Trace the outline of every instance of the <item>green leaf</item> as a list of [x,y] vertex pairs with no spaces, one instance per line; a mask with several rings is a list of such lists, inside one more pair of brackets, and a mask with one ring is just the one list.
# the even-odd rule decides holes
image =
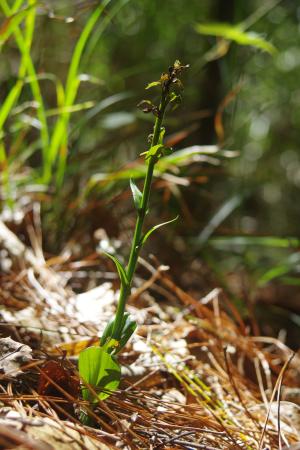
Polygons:
[[224,202],[221,206],[212,217],[196,239],[197,244],[201,246],[205,244],[214,232],[232,213],[234,211],[240,206],[244,199],[244,194],[235,194]]
[[146,87],[145,89],[149,89],[153,87],[160,86],[161,84],[161,82],[159,81],[156,81],[149,83]]
[[163,127],[161,127],[160,131],[158,144],[163,145],[163,141],[165,133],[165,128]]
[[105,252],[102,252],[111,259],[115,264],[118,271],[119,276],[122,286],[125,287],[128,285],[128,280],[125,269],[118,259],[114,256],[109,253]]
[[5,19],[5,21],[1,24],[0,29],[0,46],[2,46],[5,42],[15,30],[16,28],[27,15],[29,9],[33,8],[33,4],[31,6],[21,10]]
[[[164,173],[169,170],[173,171],[175,167],[179,167],[186,166],[193,163],[205,162],[207,163],[216,164],[217,158],[232,158],[238,156],[238,152],[231,151],[224,149],[220,149],[214,145],[207,145],[203,146],[195,145],[171,153],[169,156],[164,156],[158,159],[155,169],[156,176],[162,175]],[[144,164],[137,164],[129,169],[124,169],[109,173],[99,173],[95,174],[90,178],[86,194],[87,195],[88,191],[98,186],[101,188],[102,184],[106,184],[119,181],[127,180],[131,177],[133,179],[140,179],[145,177],[147,168]],[[140,154],[142,155],[147,155],[147,151]]]
[[121,336],[116,352],[117,353],[122,350],[136,329],[137,327],[137,323],[131,318],[130,314],[126,312],[123,317],[123,324]]
[[133,320],[128,312],[125,312],[123,318],[122,322],[122,326],[121,337],[119,342],[114,339],[111,339],[113,328],[114,328],[115,318],[110,321],[107,325],[102,335],[100,342],[101,347],[105,346],[106,352],[115,354],[121,351],[128,341],[134,332],[137,327],[137,323]]
[[201,146],[195,145],[171,153],[169,156],[165,156],[159,160],[156,166],[156,170],[160,173],[164,173],[168,170],[172,170],[172,167],[179,167],[189,165],[189,164],[202,162],[213,163],[215,164],[216,158],[221,157],[234,157],[238,155],[238,153],[219,149],[216,145],[211,145]]
[[274,236],[225,236],[218,236],[210,239],[209,244],[215,248],[219,250],[225,250],[232,249],[238,247],[253,247],[257,246],[273,248],[285,248],[289,249],[295,247],[300,247],[300,240],[294,237],[285,237],[285,238]]
[[[121,370],[119,365],[114,358],[100,347],[89,347],[81,352],[79,356],[79,371],[80,375],[84,381],[97,391],[99,400],[103,400],[111,395],[119,386],[121,374]],[[88,401],[97,402],[97,398],[92,394],[88,388],[84,386],[82,390],[83,399]]]
[[163,223],[157,225],[151,228],[143,237],[141,241],[141,245],[143,245],[147,240],[152,233],[159,228],[168,224],[175,222],[178,218],[180,216],[176,216],[174,219],[167,221]]
[[[150,158],[154,158],[158,160],[160,158],[164,156],[170,155],[173,151],[171,147],[166,147],[161,143],[158,144],[153,146],[147,151],[140,154],[142,155],[146,155],[145,158],[147,160]],[[165,130],[163,128],[160,133],[160,138],[158,139],[162,142],[164,134]]]
[[117,353],[117,349],[119,346],[119,341],[113,338],[109,338],[106,342],[104,346],[102,346],[102,349],[107,353],[112,355],[116,353]]
[[107,324],[104,330],[100,340],[100,345],[103,347],[106,343],[108,339],[109,338],[111,337],[114,324],[115,320],[116,319],[111,319]]
[[172,147],[164,147],[162,151],[162,154],[165,158],[165,156],[170,156],[173,152],[173,151]]
[[143,197],[142,193],[139,189],[135,183],[131,178],[130,181],[130,186],[132,193],[135,207],[138,212],[141,208],[142,198]]
[[158,144],[151,147],[150,148],[147,152],[146,152],[142,154],[146,154],[145,159],[147,160],[150,158],[155,158],[158,160],[162,155],[162,151],[164,147],[162,144]]
[[274,279],[282,277],[282,276],[287,274],[294,270],[299,264],[300,260],[300,256],[299,252],[295,252],[291,254],[284,260],[278,265],[266,271],[260,278],[257,285],[261,286],[273,280]]
[[262,36],[257,33],[251,31],[247,32],[243,30],[242,24],[234,25],[226,23],[210,23],[208,24],[197,24],[195,28],[198,33],[206,35],[218,36],[223,38],[227,40],[233,41],[240,45],[246,45],[255,47],[267,52],[273,54],[277,51],[275,47],[269,42],[265,40]]

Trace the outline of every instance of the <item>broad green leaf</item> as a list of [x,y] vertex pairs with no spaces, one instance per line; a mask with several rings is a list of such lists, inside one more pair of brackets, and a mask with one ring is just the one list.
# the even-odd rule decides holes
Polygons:
[[[121,370],[119,365],[114,358],[100,347],[89,347],[81,352],[79,356],[79,373],[83,380],[95,390],[97,391],[99,400],[103,400],[108,397],[118,388],[121,375]],[[90,401],[97,402],[97,400],[88,387],[84,386],[82,390],[83,399]]]
[[233,41],[240,45],[246,45],[255,47],[267,52],[273,54],[277,51],[275,47],[269,42],[265,40],[262,36],[257,33],[250,31],[248,32],[244,31],[242,25],[234,25],[226,23],[211,23],[207,24],[197,24],[195,28],[198,33],[206,35],[218,36],[223,38],[227,40]]
[[159,81],[156,81],[149,83],[146,87],[145,89],[149,89],[153,87],[160,86],[161,84],[161,82]]
[[159,228],[172,223],[176,221],[177,220],[179,216],[176,216],[174,219],[167,221],[163,223],[161,223],[151,228],[143,237],[141,243],[142,246],[147,240],[153,232]]
[[124,287],[128,285],[128,281],[127,277],[126,272],[123,266],[117,258],[109,253],[105,252],[102,252],[111,259],[115,264],[118,271],[119,276],[122,286],[124,286]]
[[130,186],[132,193],[135,207],[138,212],[141,208],[142,198],[142,193],[139,189],[135,183],[131,178],[130,181]]

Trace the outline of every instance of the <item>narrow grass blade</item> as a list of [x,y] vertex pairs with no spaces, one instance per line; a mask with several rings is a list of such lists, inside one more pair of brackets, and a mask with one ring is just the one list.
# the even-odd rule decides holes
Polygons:
[[215,230],[243,201],[243,196],[239,194],[235,195],[225,202],[217,212],[210,220],[206,226],[202,231],[195,241],[200,246],[206,243]]
[[[74,50],[67,78],[65,90],[65,102],[64,106],[68,107],[72,106],[76,98],[80,82],[78,76],[78,72],[81,59],[88,40],[98,20],[102,14],[105,8],[110,2],[110,0],[106,0],[97,6],[89,18],[78,40]],[[50,180],[52,175],[52,168],[55,161],[59,156],[59,163],[57,175],[57,186],[61,185],[64,175],[67,155],[68,137],[68,126],[70,115],[69,111],[61,114],[57,121],[51,138],[46,165],[44,172],[44,178],[47,183]]]
[[268,53],[273,54],[277,51],[273,44],[264,39],[262,36],[257,33],[250,31],[244,31],[242,24],[235,25],[226,23],[209,23],[207,24],[198,24],[195,28],[197,32],[201,34],[221,37],[227,40],[233,41],[240,45],[245,45],[255,47]]

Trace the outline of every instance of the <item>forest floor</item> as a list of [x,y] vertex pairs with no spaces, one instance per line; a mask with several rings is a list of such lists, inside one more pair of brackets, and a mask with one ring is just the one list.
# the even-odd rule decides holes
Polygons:
[[203,298],[195,298],[181,289],[172,278],[172,271],[154,259],[141,259],[144,277],[138,277],[127,308],[139,324],[137,331],[121,355],[122,381],[119,390],[91,411],[94,421],[93,426],[85,427],[79,422],[79,412],[84,403],[81,399],[77,364],[79,351],[90,345],[97,345],[105,324],[114,313],[118,286],[112,265],[104,272],[106,280],[100,283],[95,282],[99,268],[99,255],[76,262],[69,253],[46,259],[42,251],[41,236],[33,227],[28,230],[31,244],[26,246],[4,223],[0,222],[1,282],[1,322],[0,357],[1,379],[0,406],[0,448],[33,449],[215,449],[285,449],[300,441],[300,355],[294,353],[278,339],[251,335],[249,329],[222,290],[217,288]]

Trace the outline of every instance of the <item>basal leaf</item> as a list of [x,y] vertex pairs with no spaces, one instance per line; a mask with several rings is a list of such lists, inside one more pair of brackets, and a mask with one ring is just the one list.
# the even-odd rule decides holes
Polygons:
[[[103,400],[108,397],[118,388],[121,374],[120,366],[112,356],[106,352],[100,347],[89,347],[81,352],[79,356],[79,372],[82,379],[96,391],[100,400]],[[85,385],[82,390],[83,399],[89,401],[96,402],[97,400],[91,391]]]
[[226,23],[211,23],[207,24],[197,24],[195,28],[198,33],[206,35],[218,36],[223,38],[227,40],[233,41],[240,45],[246,45],[255,47],[272,54],[276,53],[276,48],[272,44],[266,40],[259,34],[251,31],[248,32],[244,30],[242,24],[234,25]]
[[117,258],[109,253],[105,252],[102,252],[111,259],[115,264],[118,271],[119,276],[122,286],[124,286],[124,287],[128,285],[128,281],[127,276],[125,270],[123,266]]
[[143,237],[141,243],[142,246],[147,240],[152,233],[159,228],[171,223],[175,222],[178,218],[180,216],[178,216],[173,219],[157,225],[151,228]]
[[135,208],[139,211],[141,207],[142,197],[142,193],[139,189],[135,183],[131,178],[130,181],[130,187],[132,192]]

